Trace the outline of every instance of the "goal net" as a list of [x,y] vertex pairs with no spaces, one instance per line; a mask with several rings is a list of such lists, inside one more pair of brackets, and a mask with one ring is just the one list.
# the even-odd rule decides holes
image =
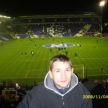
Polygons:
[[72,66],[74,67],[74,72],[78,77],[80,79],[84,79],[85,78],[84,69],[84,64],[80,64]]

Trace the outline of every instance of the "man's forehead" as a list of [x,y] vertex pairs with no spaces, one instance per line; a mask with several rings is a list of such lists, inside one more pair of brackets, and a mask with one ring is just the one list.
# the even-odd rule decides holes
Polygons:
[[53,63],[53,67],[56,67],[54,66],[58,67],[63,66],[70,67],[71,66],[69,62],[65,61],[66,62],[57,61]]
[[58,63],[67,64],[68,63],[69,65],[69,61],[62,61],[58,60],[56,61],[52,64]]

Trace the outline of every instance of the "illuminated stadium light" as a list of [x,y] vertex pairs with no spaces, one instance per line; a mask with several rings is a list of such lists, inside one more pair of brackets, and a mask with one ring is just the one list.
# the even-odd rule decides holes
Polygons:
[[104,7],[106,3],[106,0],[103,0],[99,2],[99,6],[102,7]]
[[0,14],[0,18],[5,18],[10,19],[12,17],[1,15]]
[[103,18],[102,19],[103,15],[103,10],[106,3],[106,0],[102,0],[99,2],[99,6],[101,10],[100,9],[101,17],[101,33],[102,35],[103,28],[102,24],[103,25],[102,23],[104,22],[102,22]]

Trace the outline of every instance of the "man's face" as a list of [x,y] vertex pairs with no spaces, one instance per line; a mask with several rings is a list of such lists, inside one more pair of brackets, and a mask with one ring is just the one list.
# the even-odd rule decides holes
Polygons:
[[57,61],[53,63],[52,70],[49,71],[49,74],[50,76],[53,80],[57,87],[62,89],[63,88],[67,87],[69,84],[71,80],[72,72],[73,74],[73,69],[71,67],[69,62],[65,62]]

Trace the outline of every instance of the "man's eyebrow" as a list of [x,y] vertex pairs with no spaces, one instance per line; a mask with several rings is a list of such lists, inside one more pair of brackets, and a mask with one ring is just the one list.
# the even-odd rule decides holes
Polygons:
[[60,68],[56,68],[53,70],[62,70]]
[[70,66],[66,68],[71,68],[71,66]]

